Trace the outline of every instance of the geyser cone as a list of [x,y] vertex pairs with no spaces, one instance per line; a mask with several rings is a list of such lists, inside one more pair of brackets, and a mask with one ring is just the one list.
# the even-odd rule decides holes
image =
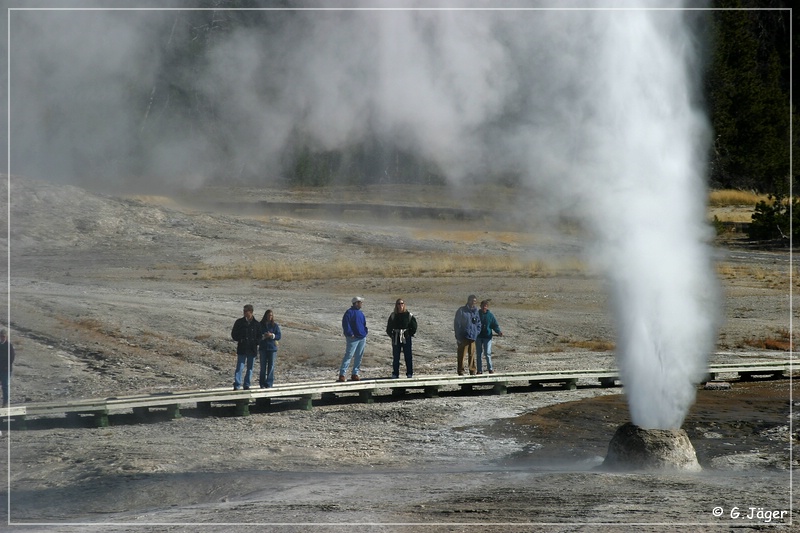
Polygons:
[[702,470],[697,460],[695,450],[684,429],[645,429],[631,423],[626,423],[618,428],[609,445],[607,455],[601,467],[606,470],[679,470],[696,472]]

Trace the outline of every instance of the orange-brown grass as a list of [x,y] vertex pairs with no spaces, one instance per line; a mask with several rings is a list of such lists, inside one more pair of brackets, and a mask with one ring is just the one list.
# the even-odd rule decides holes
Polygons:
[[781,351],[789,351],[793,346],[794,336],[790,334],[788,329],[783,328],[775,331],[775,335],[769,337],[742,339],[742,345],[745,346],[761,349]]
[[614,342],[602,339],[579,339],[565,338],[558,341],[562,344],[564,344],[570,347],[583,349],[596,352],[613,351],[616,347]]

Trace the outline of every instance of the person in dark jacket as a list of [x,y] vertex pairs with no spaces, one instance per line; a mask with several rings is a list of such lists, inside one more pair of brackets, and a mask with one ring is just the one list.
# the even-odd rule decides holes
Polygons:
[[274,372],[278,347],[278,342],[281,338],[281,330],[279,324],[275,322],[274,315],[272,310],[267,310],[260,321],[262,337],[259,346],[260,365],[259,384],[261,388],[268,388],[273,386],[274,378]]
[[[235,321],[231,333],[232,340],[237,341],[237,361],[233,386],[235,391],[241,388],[248,390],[250,386],[253,368],[255,359],[258,354],[258,349],[261,338],[261,323],[255,319],[253,315],[254,310],[252,304],[246,304],[243,309],[243,316]],[[247,369],[243,380],[242,373]]]
[[403,299],[397,299],[394,310],[389,316],[387,324],[386,332],[390,337],[392,341],[393,357],[392,378],[399,378],[400,355],[401,349],[403,353],[406,367],[406,377],[409,378],[413,377],[412,343],[412,338],[416,332],[417,328],[417,322],[413,314],[406,310],[405,304]]
[[2,407],[7,407],[9,403],[10,383],[12,368],[15,357],[15,351],[13,346],[8,339],[6,328],[0,331],[0,385],[2,385]]
[[480,319],[478,314],[477,299],[476,295],[470,295],[466,304],[458,309],[455,315],[454,322],[454,331],[457,342],[457,369],[458,375],[464,375],[464,361],[465,353],[468,357],[468,363],[470,375],[475,375],[477,371],[475,356],[475,342],[480,331]]
[[483,300],[480,304],[479,315],[481,322],[481,327],[480,332],[476,341],[477,369],[477,374],[482,374],[482,362],[483,354],[485,354],[488,373],[493,375],[494,371],[491,355],[492,341],[493,332],[500,336],[504,336],[495,317],[489,309],[490,300]]
[[352,306],[343,314],[342,323],[343,334],[346,338],[346,348],[339,371],[338,381],[342,382],[346,381],[346,374],[351,361],[353,359],[353,367],[351,380],[357,381],[360,380],[359,372],[362,359],[364,353],[368,329],[366,323],[366,318],[361,310],[364,298],[357,296],[352,299]]

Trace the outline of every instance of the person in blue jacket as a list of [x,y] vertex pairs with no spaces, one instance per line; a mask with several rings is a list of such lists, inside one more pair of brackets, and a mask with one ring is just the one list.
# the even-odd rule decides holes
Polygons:
[[279,325],[274,319],[274,312],[269,308],[264,314],[260,322],[262,336],[259,345],[260,368],[259,379],[259,384],[260,388],[268,388],[273,386],[274,380],[274,373],[278,347],[281,336],[281,330]]
[[500,336],[504,336],[494,315],[489,309],[490,300],[487,299],[480,302],[479,316],[481,323],[481,327],[480,332],[476,341],[477,363],[477,373],[481,375],[483,371],[482,364],[482,354],[485,354],[487,370],[489,374],[493,374],[494,370],[491,356],[492,340],[493,332]]
[[454,322],[454,331],[457,342],[457,370],[459,376],[464,374],[464,358],[467,354],[470,375],[475,375],[477,371],[475,356],[475,343],[480,331],[480,319],[478,314],[477,299],[476,295],[470,295],[466,304],[458,309],[455,315]]
[[366,318],[361,310],[364,300],[361,296],[352,297],[352,306],[343,314],[342,323],[343,334],[346,338],[346,350],[339,371],[338,381],[342,382],[346,381],[346,376],[351,360],[353,361],[353,367],[351,379],[358,382],[361,363],[364,352],[368,330],[366,323]]

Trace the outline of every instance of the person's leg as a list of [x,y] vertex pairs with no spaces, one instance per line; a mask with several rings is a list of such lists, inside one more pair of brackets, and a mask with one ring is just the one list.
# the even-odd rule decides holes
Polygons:
[[342,360],[339,371],[339,376],[345,376],[347,372],[351,360],[353,356],[357,341],[356,339],[346,338],[346,346],[345,353]]
[[478,338],[476,341],[476,346],[477,368],[477,373],[480,374],[482,373],[482,355],[483,341],[486,339]]
[[413,376],[413,370],[412,347],[412,339],[413,338],[409,337],[404,345],[404,356],[406,368],[406,374],[409,379]]
[[0,385],[2,389],[2,404],[4,407],[8,405],[10,397],[9,394],[10,377],[10,373],[3,371],[0,374]]
[[361,362],[365,351],[366,338],[357,340],[353,356],[353,369],[352,376],[358,376],[360,371]]
[[267,351],[263,348],[259,348],[259,361],[260,365],[259,378],[259,386],[263,388],[267,387],[267,373],[268,359],[269,355]]
[[491,355],[492,343],[492,339],[485,339],[485,353],[487,369],[488,373],[493,373],[493,367]]
[[277,357],[277,351],[273,350],[266,353],[267,357],[267,362],[268,368],[266,382],[266,387],[272,387],[274,382],[274,375],[275,365]]
[[457,371],[458,375],[464,375],[464,361],[465,351],[467,346],[466,341],[459,341],[457,348]]
[[468,362],[470,375],[475,375],[477,371],[476,365],[475,354],[475,341],[468,341],[466,349],[468,357]]
[[393,343],[392,346],[393,357],[392,364],[392,378],[398,378],[399,376],[400,356],[400,352],[402,348],[402,345],[398,343]]
[[243,384],[243,388],[249,389],[251,385],[251,381],[255,359],[256,355],[246,356],[246,371]]
[[235,390],[241,389],[242,384],[242,373],[244,369],[246,361],[246,356],[241,354],[237,354],[237,360],[233,385]]

